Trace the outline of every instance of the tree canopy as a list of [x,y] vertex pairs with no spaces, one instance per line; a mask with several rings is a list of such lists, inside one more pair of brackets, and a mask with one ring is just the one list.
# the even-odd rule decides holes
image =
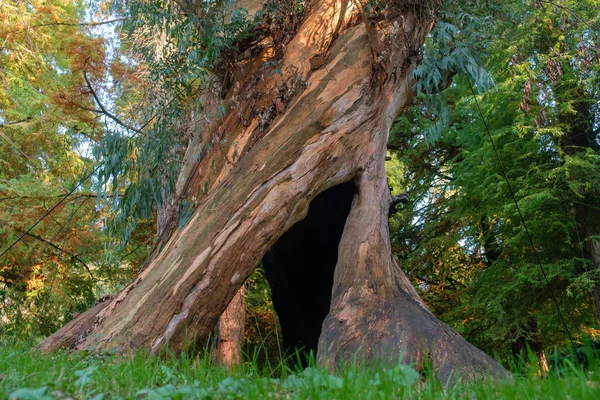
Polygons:
[[[552,298],[554,294],[571,331],[594,337],[598,334],[598,313],[593,304],[599,270],[585,246],[597,239],[599,218],[597,209],[599,164],[598,145],[598,16],[593,2],[534,2],[529,9],[508,2],[498,7],[484,53],[485,68],[494,78],[494,88],[481,96],[473,92],[468,78],[458,76],[445,92],[453,120],[433,144],[423,141],[423,131],[431,124],[428,109],[419,102],[409,114],[400,119],[391,135],[393,166],[404,173],[401,179],[392,177],[398,190],[407,190],[412,203],[394,217],[395,251],[432,306],[471,340],[489,351],[509,352],[516,347],[506,345],[525,340],[535,350],[568,343],[568,338]],[[512,198],[506,179],[510,182],[534,243],[532,247]],[[488,127],[494,143],[486,136]],[[536,252],[542,265],[537,265]]]

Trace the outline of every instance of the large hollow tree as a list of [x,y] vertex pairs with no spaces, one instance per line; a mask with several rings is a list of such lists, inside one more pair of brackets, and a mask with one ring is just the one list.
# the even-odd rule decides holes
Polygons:
[[[411,74],[419,60],[419,49],[434,23],[437,1],[387,1],[379,10],[352,0],[318,0],[307,3],[301,25],[286,36],[279,33],[279,44],[268,34],[229,69],[227,80],[216,80],[224,91],[225,116],[206,120],[189,142],[173,198],[193,205],[193,216],[182,226],[166,222],[158,247],[138,277],[119,294],[85,312],[40,344],[45,352],[60,347],[130,352],[144,347],[155,353],[166,347],[181,351],[192,339],[207,339],[230,301],[263,257],[269,266],[274,299],[281,320],[292,321],[288,329],[282,321],[283,337],[293,342],[294,319],[309,318],[310,329],[298,342],[317,349],[320,363],[330,368],[351,360],[389,362],[431,362],[443,380],[453,372],[465,375],[502,374],[504,369],[431,314],[391,255],[387,217],[391,200],[384,167],[388,131],[397,115],[410,105],[414,82]],[[303,226],[291,228],[306,217],[312,200],[322,193],[330,193],[320,206],[314,206],[316,216]],[[201,17],[202,1],[180,0],[183,11]],[[252,14],[261,6],[259,2],[239,2]],[[299,240],[297,261],[289,247]],[[329,233],[319,240],[320,225]],[[205,151],[207,142],[215,144],[212,151]],[[277,294],[277,284],[289,287]]]

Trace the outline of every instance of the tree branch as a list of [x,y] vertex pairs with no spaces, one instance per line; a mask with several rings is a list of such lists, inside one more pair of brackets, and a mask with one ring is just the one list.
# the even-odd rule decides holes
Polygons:
[[138,129],[127,124],[122,121],[116,116],[109,112],[104,106],[97,95],[90,82],[85,71],[83,71],[84,78],[87,86],[95,101],[101,109],[99,110],[89,109],[82,106],[79,106],[83,109],[104,114],[118,124],[129,130],[133,131],[139,134],[143,134],[143,132]]
[[406,149],[406,144],[388,143],[387,145],[387,149],[390,150],[395,151],[402,150]]
[[147,244],[148,243],[142,242],[136,247],[132,250],[123,256],[119,259],[119,264],[125,260],[128,257],[133,254],[139,249],[143,246]]
[[29,161],[30,161],[29,157],[10,139],[7,135],[2,132],[0,132],[0,136],[4,138],[19,154],[23,156]]
[[401,203],[403,204],[407,204],[409,200],[408,197],[407,193],[403,193],[397,196],[392,196],[392,198],[389,207],[388,213],[388,217],[390,217],[397,212],[397,205]]
[[[66,194],[58,194],[60,195],[46,196],[24,196],[16,195],[12,196],[0,197],[0,202],[12,200],[44,200],[49,199],[60,198],[65,197]],[[77,200],[83,198],[87,199],[90,198],[98,198],[98,193],[89,192],[89,193],[85,192],[81,192],[74,196],[69,196],[73,200]],[[121,194],[107,194],[106,196],[102,195],[103,197],[112,198],[116,196],[120,198]]]
[[10,121],[2,123],[0,123],[0,128],[2,128],[6,126],[14,125],[29,121],[30,120],[34,118],[30,116],[20,120],[14,121]]
[[573,11],[567,7],[562,5],[557,1],[543,0],[539,0],[540,3],[544,3],[549,4],[564,11],[569,14],[575,19],[580,22],[582,22],[586,24],[596,30],[600,30],[600,27],[592,22],[588,20],[583,19]]
[[52,242],[37,235],[30,233],[24,231],[19,229],[14,229],[21,233],[25,233],[26,236],[30,237],[39,241],[69,256],[73,261],[77,261],[79,263],[85,268],[92,279],[96,280],[88,265],[75,254],[69,252],[63,249],[59,246]]
[[125,16],[120,18],[116,18],[111,20],[93,22],[81,23],[56,22],[42,24],[32,25],[32,28],[52,26],[88,26],[92,27],[104,25],[122,21],[126,20]]

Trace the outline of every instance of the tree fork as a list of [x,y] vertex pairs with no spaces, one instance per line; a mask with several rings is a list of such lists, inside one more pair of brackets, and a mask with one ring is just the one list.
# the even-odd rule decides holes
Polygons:
[[[284,51],[281,76],[264,64],[277,53],[267,42],[254,58],[237,63],[232,86],[224,100],[228,111],[224,119],[214,118],[189,144],[178,182],[183,198],[196,208],[190,220],[174,232],[134,281],[103,307],[87,311],[39,345],[45,352],[64,346],[77,350],[87,348],[131,352],[145,347],[155,354],[167,346],[179,352],[192,337],[207,339],[224,310],[266,252],[290,227],[305,217],[311,200],[330,187],[349,181],[355,182],[356,191],[338,248],[330,311],[324,321],[318,347],[318,361],[329,368],[354,359],[358,352],[367,361],[394,362],[400,361],[422,363],[429,358],[444,382],[453,373],[462,375],[505,374],[495,361],[471,345],[430,313],[391,255],[387,218],[391,199],[385,176],[386,137],[396,116],[411,103],[413,82],[410,75],[416,64],[418,51],[433,21],[433,15],[418,8],[413,1],[396,1],[397,11],[379,21],[361,21],[359,3],[329,0],[312,1],[302,24]],[[212,140],[216,145],[211,152],[203,152],[202,144]],[[369,48],[376,38],[379,49]],[[373,50],[382,50],[374,61]]]

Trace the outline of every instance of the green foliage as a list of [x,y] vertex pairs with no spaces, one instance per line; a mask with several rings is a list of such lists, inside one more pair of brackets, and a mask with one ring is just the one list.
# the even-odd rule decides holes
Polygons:
[[295,356],[292,354],[283,354],[281,338],[281,331],[271,298],[271,291],[261,266],[255,269],[255,270],[245,283],[244,299],[245,313],[245,328],[243,350],[257,365],[273,367],[281,363],[286,358]]
[[436,122],[427,129],[425,136],[425,140],[435,141],[450,122],[450,109],[443,91],[450,83],[454,75],[463,73],[479,93],[489,90],[493,85],[493,80],[491,76],[483,66],[479,54],[491,39],[486,29],[493,21],[492,6],[478,2],[471,2],[449,1],[445,2],[440,12],[440,20],[435,25],[422,50],[422,60],[413,72],[413,76],[416,80],[416,94],[424,94],[427,111]]
[[[96,151],[97,160],[102,163],[98,178],[98,187],[108,193],[119,193],[123,195],[113,197],[112,205],[117,211],[109,225],[111,234],[123,245],[128,242],[139,221],[147,220],[173,193],[184,150],[190,137],[196,134],[195,124],[218,116],[206,112],[200,101],[203,88],[211,85],[211,80],[219,80],[231,57],[235,58],[238,43],[253,40],[256,20],[248,15],[246,10],[237,8],[234,1],[199,2],[196,8],[183,10],[174,0],[139,1],[141,0],[116,1],[113,8],[127,18],[124,27],[129,35],[123,39],[138,64],[136,68],[143,78],[142,84],[145,90],[123,88],[120,94],[131,97],[129,101],[149,104],[134,120],[135,131],[118,126],[108,130]],[[219,100],[221,95],[218,91],[208,96]]]
[[[252,17],[233,0],[186,2],[177,2],[173,0],[118,0],[113,3],[113,10],[126,19],[123,26],[127,34],[122,40],[121,56],[123,64],[140,78],[134,88],[118,84],[113,90],[113,96],[127,99],[118,108],[124,115],[133,110],[131,104],[144,104],[144,108],[126,118],[132,124],[108,126],[95,154],[101,165],[97,183],[98,190],[114,195],[112,205],[116,211],[109,222],[109,233],[118,240],[117,248],[128,243],[139,222],[148,220],[159,207],[169,200],[174,191],[184,151],[189,141],[203,133],[198,131],[197,124],[224,117],[226,110],[221,101],[223,87],[229,83],[231,66],[265,36],[264,30],[254,29],[268,19],[270,32],[277,41],[278,27],[285,25],[291,30],[298,24],[303,10],[303,2],[295,0],[268,3]],[[203,137],[204,151],[209,151],[214,143],[214,137]],[[191,207],[182,211],[192,211]]]
[[[488,27],[490,41],[485,45],[486,67],[496,82],[494,89],[477,98],[534,241],[535,249],[531,248],[466,78],[459,76],[444,94],[453,114],[451,125],[442,131],[432,148],[422,141],[424,135],[436,121],[431,121],[425,96],[397,125],[389,137],[401,151],[393,159],[406,174],[399,180],[413,202],[392,220],[393,242],[395,253],[437,315],[453,325],[470,341],[489,352],[498,351],[504,360],[510,359],[515,350],[527,343],[538,353],[555,345],[569,346],[551,297],[555,293],[572,332],[579,340],[590,334],[597,338],[598,326],[593,307],[593,290],[600,280],[600,271],[591,263],[585,244],[597,237],[599,216],[596,203],[600,170],[597,123],[598,91],[598,34],[594,2],[568,2],[560,6],[537,2],[526,8],[519,2],[506,2],[494,12],[494,24]],[[547,285],[534,256],[536,251],[551,282]]]
[[[84,311],[107,288],[122,283],[114,274],[117,266],[99,263],[98,258],[108,240],[102,221],[110,212],[97,206],[92,182],[79,182],[95,166],[90,150],[102,136],[104,123],[100,120],[83,75],[84,70],[93,87],[104,87],[110,70],[116,71],[116,65],[108,60],[105,40],[92,32],[91,26],[81,24],[87,11],[80,2],[71,0],[45,0],[33,2],[4,2],[0,11],[0,35],[3,39],[0,62],[0,252],[4,250],[73,188],[78,189],[7,254],[0,259],[0,332],[21,335],[46,335],[60,327],[76,313]],[[138,261],[133,255],[123,262],[122,277],[128,277]],[[138,239],[147,240],[147,231],[144,225],[126,252],[139,245]],[[144,257],[144,250],[135,255]]]
[[52,355],[43,355],[30,350],[31,343],[3,343],[0,347],[0,397],[12,399],[42,399],[69,398],[92,399],[145,398],[151,399],[256,398],[324,398],[371,399],[394,398],[437,399],[473,398],[492,399],[562,399],[569,396],[580,399],[596,399],[600,377],[594,358],[591,364],[596,366],[588,371],[589,378],[585,376],[582,368],[567,361],[561,363],[541,380],[536,370],[525,371],[509,381],[486,381],[468,382],[459,380],[446,389],[432,377],[421,383],[421,376],[411,366],[401,365],[390,367],[377,366],[363,367],[342,367],[334,375],[319,368],[308,368],[303,371],[285,370],[275,377],[251,362],[231,372],[214,365],[210,356],[193,359],[184,354],[178,357],[168,354],[161,358],[150,358],[140,353],[128,358],[107,355],[97,357],[59,352]]

